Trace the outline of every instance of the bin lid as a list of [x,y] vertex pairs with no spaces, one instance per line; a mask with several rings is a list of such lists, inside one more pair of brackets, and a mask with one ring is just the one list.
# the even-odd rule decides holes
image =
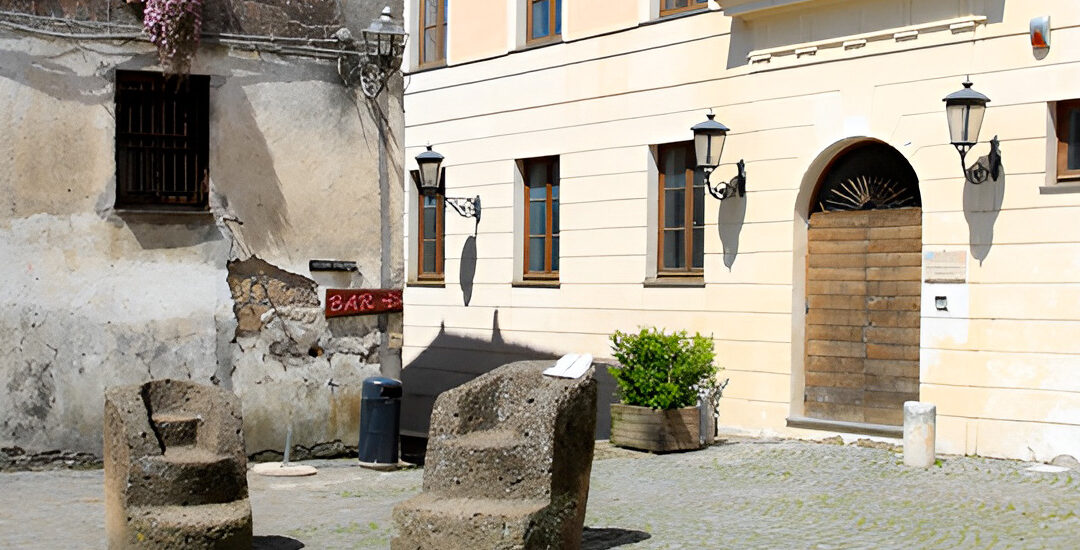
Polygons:
[[368,378],[363,381],[362,398],[400,397],[402,385],[400,381],[395,379],[377,376]]

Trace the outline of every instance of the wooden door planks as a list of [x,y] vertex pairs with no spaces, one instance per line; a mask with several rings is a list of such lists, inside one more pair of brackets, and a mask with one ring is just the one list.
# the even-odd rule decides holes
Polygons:
[[808,235],[805,414],[810,417],[856,422],[893,425],[902,425],[902,401],[918,399],[921,278],[921,209],[906,209],[815,213],[811,217]]

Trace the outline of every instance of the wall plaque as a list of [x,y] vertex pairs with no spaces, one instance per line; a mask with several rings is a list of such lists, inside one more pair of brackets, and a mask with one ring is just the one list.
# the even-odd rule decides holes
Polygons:
[[967,252],[963,251],[937,251],[924,253],[925,282],[934,283],[966,283]]
[[326,289],[325,314],[327,318],[334,317],[399,312],[403,311],[402,291],[386,289]]

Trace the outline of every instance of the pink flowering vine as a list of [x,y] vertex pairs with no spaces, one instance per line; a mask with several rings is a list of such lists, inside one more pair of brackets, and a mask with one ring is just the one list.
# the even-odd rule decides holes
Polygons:
[[160,62],[166,74],[187,74],[198,47],[201,32],[203,0],[147,0],[144,11],[144,28],[149,35],[151,41],[158,49]]

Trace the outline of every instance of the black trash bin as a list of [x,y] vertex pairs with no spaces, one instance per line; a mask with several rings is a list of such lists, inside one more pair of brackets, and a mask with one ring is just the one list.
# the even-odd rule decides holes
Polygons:
[[363,463],[397,465],[399,456],[398,443],[402,389],[401,381],[383,377],[371,377],[364,380],[362,390],[361,413],[361,421],[359,439],[359,461]]

